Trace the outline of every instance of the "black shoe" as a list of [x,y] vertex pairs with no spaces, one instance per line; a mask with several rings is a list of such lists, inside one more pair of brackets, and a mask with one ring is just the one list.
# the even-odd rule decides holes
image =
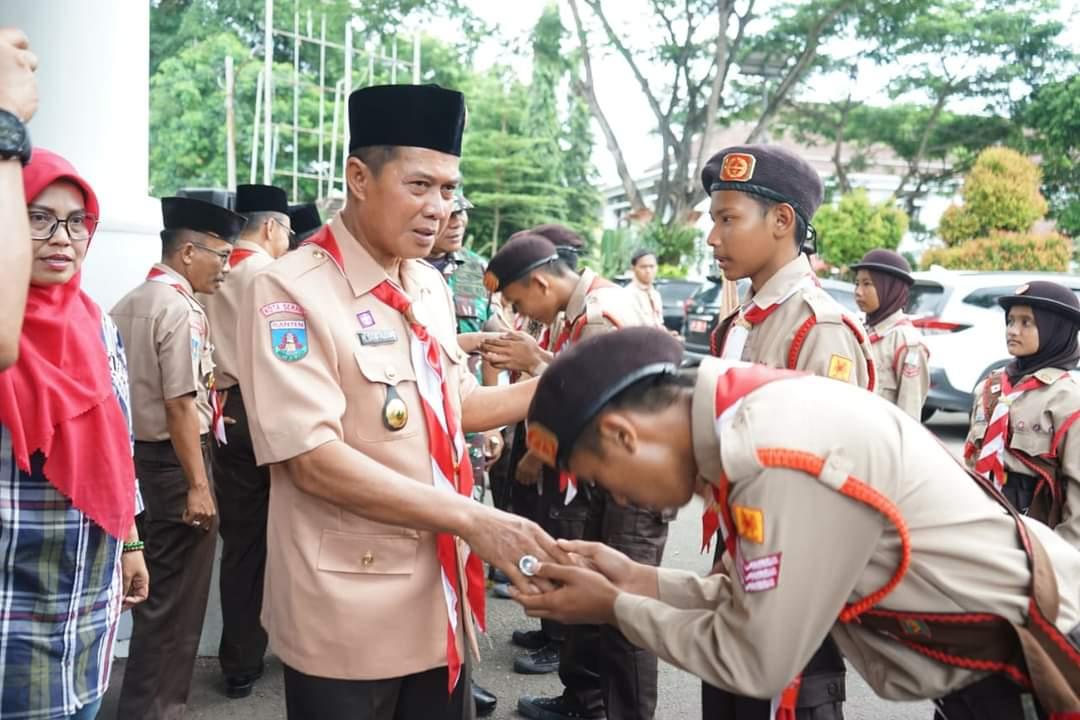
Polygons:
[[526,631],[518,630],[513,631],[511,641],[514,645],[530,651],[535,651],[541,649],[551,641],[542,629]]
[[493,713],[497,704],[497,697],[489,691],[473,682],[472,685],[472,697],[476,707],[476,715],[479,717],[484,717]]
[[515,658],[513,667],[514,671],[520,674],[530,674],[535,675],[555,672],[559,669],[560,650],[558,644],[551,643],[536,651]]
[[531,720],[601,720],[607,717],[603,710],[590,711],[584,708],[575,700],[566,696],[550,698],[541,698],[529,696],[525,696],[519,699],[517,710],[519,714]]
[[228,698],[233,699],[241,699],[251,696],[255,682],[262,677],[265,667],[263,664],[256,672],[227,676],[225,678],[225,682],[226,688],[225,693]]

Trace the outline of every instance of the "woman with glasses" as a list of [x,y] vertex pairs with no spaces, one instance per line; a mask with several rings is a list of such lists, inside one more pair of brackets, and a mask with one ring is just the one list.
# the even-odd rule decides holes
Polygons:
[[108,684],[113,642],[121,610],[143,601],[148,595],[148,577],[134,520],[139,505],[132,457],[127,368],[119,335],[111,320],[80,288],[80,271],[98,220],[98,201],[92,189],[61,156],[39,147],[22,173],[32,242],[31,280],[17,363],[0,377],[0,716],[34,719],[94,718]]

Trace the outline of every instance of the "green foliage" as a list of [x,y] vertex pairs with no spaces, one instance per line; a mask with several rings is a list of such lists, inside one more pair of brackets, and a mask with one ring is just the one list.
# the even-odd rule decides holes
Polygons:
[[1072,237],[1080,237],[1080,75],[1075,74],[1069,79],[1047,84],[1038,89],[1023,109],[1022,116],[1027,126],[1035,131],[1028,141],[1028,149],[1041,156],[1040,165],[1044,179],[1042,188],[1050,203],[1050,217],[1054,218],[1060,230]]
[[656,252],[659,265],[689,266],[695,264],[703,251],[699,240],[701,236],[699,229],[691,225],[666,224],[655,219],[640,230],[638,237],[638,246],[650,249]]
[[598,249],[583,259],[583,263],[602,276],[609,278],[614,277],[626,271],[629,266],[629,258],[636,247],[634,234],[629,228],[605,229],[602,234]]
[[838,266],[848,266],[860,260],[865,253],[876,248],[896,249],[907,230],[908,220],[906,213],[887,202],[876,205],[870,202],[865,190],[859,189],[842,197],[838,204],[822,207],[816,214],[813,222],[818,234],[819,253],[828,263]]
[[986,148],[980,153],[972,169],[965,179],[961,192],[965,204],[956,209],[950,208],[943,218],[942,238],[950,245],[986,235],[995,230],[1022,232],[1029,230],[1034,222],[1044,216],[1049,206],[1039,190],[1041,174],[1034,162],[1012,149],[1001,147]]
[[924,253],[920,264],[925,269],[937,264],[946,268],[987,271],[1040,271],[1067,272],[1072,251],[1071,241],[1057,233],[1038,235],[1000,231],[993,231],[986,237],[970,240],[952,247],[935,248]]
[[657,273],[657,277],[673,279],[686,279],[688,272],[687,267],[680,265],[662,264],[658,266]]

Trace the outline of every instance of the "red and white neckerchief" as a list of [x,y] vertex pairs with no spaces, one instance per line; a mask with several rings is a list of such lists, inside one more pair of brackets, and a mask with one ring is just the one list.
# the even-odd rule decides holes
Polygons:
[[247,258],[257,253],[256,251],[245,248],[236,248],[230,254],[228,262],[230,268],[234,268]]
[[799,291],[819,285],[816,276],[808,273],[792,286],[779,300],[764,308],[760,307],[751,300],[740,306],[738,315],[732,322],[723,342],[720,357],[730,360],[741,360],[749,334],[751,328],[763,322]]
[[[717,379],[714,401],[715,432],[718,437],[729,426],[739,409],[745,396],[768,383],[799,376],[794,372],[738,361],[722,361],[724,368]],[[729,504],[730,481],[723,471],[718,483],[710,486],[712,497],[705,510],[702,517],[703,535],[702,552],[708,549],[718,529],[729,555],[733,560],[736,556],[736,531]],[[801,680],[800,674],[770,702],[770,720],[796,720],[796,706]]]
[[[428,435],[432,469],[435,487],[471,498],[473,489],[473,474],[461,426],[451,403],[442,361],[440,345],[416,319],[412,309],[412,302],[403,289],[389,280],[384,280],[372,290],[372,294],[383,303],[402,314],[410,329],[410,351]],[[458,542],[452,534],[438,533],[436,547],[442,573],[442,582],[448,617],[447,654],[450,693],[454,689],[460,678],[463,661],[457,650],[459,599],[455,580],[458,576]],[[485,630],[485,585],[481,558],[466,548],[464,585],[468,604],[480,629]]]
[[[221,445],[227,444],[223,410],[223,399],[220,392],[215,390],[215,377],[211,371],[207,381],[208,395],[212,411],[211,428],[215,440]],[[148,273],[146,280],[169,285],[191,302],[198,304],[197,300],[186,288],[167,272],[154,265]],[[205,333],[201,339],[201,344],[206,342]]]
[[899,321],[883,333],[878,333],[877,331],[871,332],[868,339],[870,344],[875,344],[877,343],[894,332],[905,326],[911,326],[912,324],[909,318],[905,317]]
[[[1005,468],[1005,452],[1010,435],[1009,414],[1011,405],[1029,390],[1037,388],[1045,384],[1039,378],[1032,376],[1013,389],[1006,372],[1000,372],[1000,393],[984,434],[981,448],[975,466],[975,470],[994,483],[1000,489],[1005,485],[1007,475]],[[994,381],[992,376],[987,382]],[[992,386],[990,392],[996,392]],[[1068,377],[1067,373],[1060,377]]]

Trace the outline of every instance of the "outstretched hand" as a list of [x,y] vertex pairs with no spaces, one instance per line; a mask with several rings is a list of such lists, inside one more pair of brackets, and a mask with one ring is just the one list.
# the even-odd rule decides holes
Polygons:
[[521,604],[529,616],[544,619],[550,619],[569,624],[615,624],[615,601],[619,593],[619,589],[600,573],[584,567],[542,563],[535,576],[556,584],[554,589],[538,594],[526,595],[513,591],[514,599]]

